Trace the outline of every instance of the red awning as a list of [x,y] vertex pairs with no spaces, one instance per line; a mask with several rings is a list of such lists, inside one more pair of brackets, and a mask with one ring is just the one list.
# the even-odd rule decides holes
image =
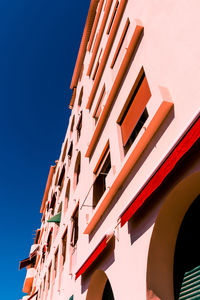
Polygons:
[[75,280],[85,272],[97,258],[100,254],[106,247],[109,241],[113,235],[113,234],[111,235],[106,235],[97,246],[90,255],[89,257],[83,264],[76,273],[75,276]]
[[200,116],[196,121],[173,150],[158,170],[151,178],[149,181],[132,202],[121,216],[120,221],[122,227],[135,213],[150,196],[162,183],[165,178],[169,175],[176,165],[180,160],[191,148],[200,138]]

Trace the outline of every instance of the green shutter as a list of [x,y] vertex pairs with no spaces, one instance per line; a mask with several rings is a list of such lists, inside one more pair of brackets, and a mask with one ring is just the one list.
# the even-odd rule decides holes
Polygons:
[[51,222],[60,223],[61,219],[61,212],[55,215],[46,222]]
[[74,298],[73,294],[69,299],[69,300],[73,300]]
[[190,299],[191,300],[195,300],[200,299],[200,266],[199,266],[187,272],[185,272],[183,279],[182,285],[181,287],[180,294],[178,299],[181,300],[186,300]]

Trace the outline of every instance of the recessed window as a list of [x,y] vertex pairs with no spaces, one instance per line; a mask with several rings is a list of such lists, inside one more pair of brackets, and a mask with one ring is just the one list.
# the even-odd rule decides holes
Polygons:
[[80,114],[76,129],[77,131],[77,141],[80,139],[82,126],[82,112],[81,110]]
[[64,149],[62,154],[61,161],[64,162],[66,155],[67,146],[68,144],[68,140],[67,140],[64,146]]
[[75,119],[75,117],[74,115],[71,123],[70,132],[70,138],[73,132]]
[[96,106],[93,114],[93,118],[95,119],[95,123],[97,123],[98,120],[102,110],[102,106],[103,100],[105,96],[105,83],[102,89]]
[[102,51],[102,50],[101,48],[99,55],[96,66],[94,70],[93,77],[92,75],[92,80],[96,80],[95,79],[100,63],[100,59]]
[[80,174],[81,168],[81,156],[80,152],[79,152],[76,160],[74,174],[74,189],[75,189],[79,181]]
[[82,104],[83,94],[83,87],[82,87],[79,95],[77,107],[78,109],[78,113]]
[[63,264],[64,265],[66,258],[66,252],[67,238],[67,230],[66,230],[62,238],[62,250]]
[[126,23],[124,28],[120,39],[116,50],[111,64],[111,68],[113,68],[117,60],[120,60],[120,56],[121,57],[123,53],[122,48],[123,45],[127,44],[127,36],[128,36],[127,34],[130,23],[129,19],[127,19]]
[[68,166],[70,166],[72,157],[73,149],[73,142],[71,142],[68,152]]
[[78,221],[79,211],[79,207],[77,207],[72,217],[72,226],[71,239],[70,243],[72,247],[75,247],[77,243],[78,239],[78,231],[79,233],[78,226]]
[[50,252],[52,242],[52,238],[53,228],[51,228],[51,229],[48,236],[47,243],[47,251]]
[[48,290],[50,288],[51,274],[51,270],[52,264],[50,264],[50,266],[48,268]]
[[58,249],[57,249],[54,255],[54,265],[55,279],[57,275],[58,261]]
[[149,86],[144,72],[142,71],[139,75],[133,87],[123,110],[123,112],[118,121],[121,128],[121,132],[123,145],[125,153],[127,152],[139,133],[146,121],[148,117],[148,113],[146,105],[150,98],[151,94]]
[[52,214],[54,214],[55,205],[56,201],[57,193],[55,192],[52,197],[50,205],[50,207],[52,210]]
[[117,0],[115,4],[115,6],[110,20],[107,31],[106,33],[109,34],[113,24],[117,11],[119,5],[119,1]]
[[65,166],[63,166],[60,176],[58,183],[58,186],[60,186],[60,190],[62,190],[64,182],[65,174]]
[[64,209],[64,213],[65,213],[68,207],[70,192],[70,180],[68,180],[66,191],[65,196]]
[[95,177],[95,181],[93,185],[93,207],[97,207],[96,206],[104,193],[106,189],[106,178],[111,168],[111,161],[109,145],[108,145],[103,154],[98,166],[94,172],[96,179]]

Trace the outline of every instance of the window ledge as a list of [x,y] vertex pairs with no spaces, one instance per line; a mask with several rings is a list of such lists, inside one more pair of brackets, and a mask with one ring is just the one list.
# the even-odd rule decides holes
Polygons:
[[105,191],[94,211],[83,233],[86,234],[90,234],[107,208],[126,178],[129,174],[132,169],[155,134],[173,106],[172,102],[163,101],[150,122],[146,130],[141,137],[137,144],[132,151],[119,172],[117,174],[113,181],[112,185],[109,189]]

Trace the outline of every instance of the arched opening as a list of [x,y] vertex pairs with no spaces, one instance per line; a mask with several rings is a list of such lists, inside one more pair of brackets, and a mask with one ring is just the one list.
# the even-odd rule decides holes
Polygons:
[[192,299],[192,297],[197,297],[194,299],[200,299],[200,243],[199,244],[198,239],[200,228],[200,194],[192,204],[186,214],[181,225],[177,239],[174,260],[174,284],[175,300],[177,300],[181,297],[185,297],[185,299]]
[[79,152],[77,156],[76,163],[75,162],[74,177],[74,191],[79,181],[80,174],[81,170],[81,153]]
[[88,289],[86,300],[114,300],[114,296],[110,282],[107,276],[104,271],[100,270],[96,270],[93,275],[90,281],[90,283]]
[[64,207],[64,214],[67,210],[69,201],[70,191],[70,180],[69,178],[67,185],[65,196]]
[[[176,297],[177,297],[179,283],[183,270],[177,268],[180,264],[177,259],[178,255],[177,245],[185,246],[179,242],[176,244],[179,234],[185,216],[191,206],[200,193],[200,171],[187,177],[178,184],[175,187],[166,198],[161,208],[153,229],[149,249],[147,267],[147,299],[150,300],[172,300],[176,299],[174,294],[176,289]],[[191,251],[196,251],[195,248],[198,242],[191,244]],[[192,220],[193,224],[196,226],[194,221]],[[182,260],[181,256],[179,259]]]

